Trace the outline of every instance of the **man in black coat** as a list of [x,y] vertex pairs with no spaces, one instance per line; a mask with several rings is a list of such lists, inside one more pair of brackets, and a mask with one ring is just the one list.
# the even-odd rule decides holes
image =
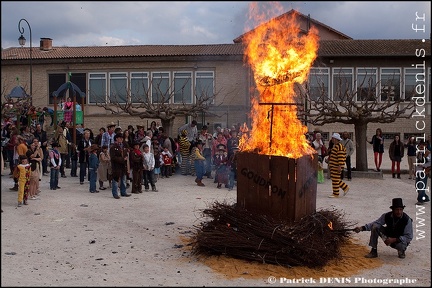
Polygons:
[[123,144],[123,133],[117,133],[114,137],[114,143],[109,149],[110,156],[111,160],[112,176],[112,194],[115,199],[120,199],[120,196],[118,194],[118,188],[120,188],[120,192],[121,196],[126,197],[132,196],[126,193],[127,186],[126,185],[128,171],[127,164],[127,160],[129,156],[129,150]]
[[394,198],[390,207],[393,211],[382,214],[380,218],[366,225],[357,227],[353,230],[357,233],[361,231],[371,231],[369,246],[372,246],[371,252],[364,257],[369,258],[374,258],[378,257],[377,249],[378,241],[378,235],[383,239],[385,244],[397,250],[399,258],[405,258],[405,251],[410,242],[413,238],[413,232],[412,219],[407,214],[403,212],[404,206],[401,198]]

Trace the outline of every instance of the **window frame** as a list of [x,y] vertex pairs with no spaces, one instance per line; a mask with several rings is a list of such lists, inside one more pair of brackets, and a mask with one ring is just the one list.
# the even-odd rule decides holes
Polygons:
[[[407,75],[412,76],[414,77],[413,81],[414,79],[413,85],[409,85],[413,87],[413,92],[412,96],[416,96],[416,85],[418,85],[416,78],[417,72],[422,72],[426,73],[425,69],[419,68],[408,67],[404,67],[403,72],[404,85],[403,92],[403,98],[400,98],[404,101],[411,101],[409,100],[411,97],[406,98],[407,90]],[[414,70],[411,72],[407,73],[407,70]],[[425,79],[424,79],[426,82],[426,76],[425,74]],[[414,72],[415,69],[417,71],[415,72]]]
[[[336,87],[337,89],[338,85],[335,84],[336,78],[336,76],[341,75],[341,74],[342,70],[346,70],[346,71],[351,73],[349,74],[342,74],[343,75],[351,76],[351,83],[346,83],[351,85],[350,86],[350,87],[343,88],[347,89],[351,88],[349,93],[353,93],[354,81],[354,67],[334,67],[332,68],[331,83],[331,100],[335,101],[339,101],[340,99],[335,100]],[[344,86],[347,84],[343,84]],[[342,78],[340,77],[339,77],[337,78]],[[345,77],[343,78],[348,78],[346,77]]]
[[[378,84],[377,86],[378,80],[378,76],[377,72],[378,68],[376,67],[362,67],[360,68],[356,68],[356,86],[355,84],[356,90],[356,102],[369,101],[376,101],[376,98],[378,94]],[[368,99],[359,99],[359,89],[367,89],[368,93],[370,89],[371,91],[371,88],[375,88],[375,92],[374,95],[369,96]],[[369,79],[371,79],[371,75],[375,77],[373,87],[370,85],[364,88],[358,85],[363,85],[366,81],[367,79],[365,78],[369,75]],[[360,73],[361,70],[374,70],[374,73],[370,74],[368,74],[368,72],[364,73]],[[364,79],[361,80],[363,81],[359,81],[359,77],[363,76],[361,75],[364,75]]]
[[[193,104],[194,102],[193,91],[193,72],[191,71],[173,71],[173,92],[172,103],[175,104]],[[181,79],[187,79],[183,82],[185,83],[180,84],[181,86],[177,88],[177,81],[175,80],[179,80]],[[185,99],[184,94],[189,93],[188,100],[190,101],[184,101]],[[189,92],[183,92],[179,94],[178,91],[183,90],[187,90],[188,88]],[[181,101],[177,101],[177,95],[181,95]],[[186,76],[186,74],[189,74],[189,77]],[[185,88],[188,87],[187,89]]]
[[[330,77],[331,79],[330,72],[330,68],[328,67],[312,67],[310,70],[308,77],[308,81],[309,91],[312,91],[313,88],[311,84],[311,75],[316,75],[317,83],[319,79],[323,79],[321,77],[319,78],[317,77],[322,75],[327,76],[327,87],[324,82],[323,80],[322,82],[325,90],[323,91],[325,95],[327,102],[330,98]],[[321,94],[317,97],[313,97],[312,93],[309,93],[309,97],[311,101],[315,101],[318,100],[321,95]],[[317,85],[317,88],[321,89],[322,86]],[[313,71],[318,71],[318,73],[313,73]],[[324,71],[326,71],[324,73],[320,73]]]
[[[92,100],[92,96],[93,94],[91,90],[92,88],[91,82],[95,80],[101,80],[105,82],[105,87],[101,87],[105,89],[105,91],[101,91],[106,95],[102,95],[103,98],[105,98],[104,103],[105,104],[109,103],[108,102],[107,96],[108,94],[108,86],[107,88],[108,83],[107,72],[89,72],[88,75],[88,84],[87,99],[87,103],[90,104],[96,104],[99,102],[95,101],[90,101]],[[105,77],[96,78],[92,78],[93,75],[98,75],[102,76],[103,75]]]
[[399,79],[397,83],[399,87],[398,95],[397,96],[396,90],[392,100],[391,98],[390,101],[397,101],[401,99],[402,86],[401,83],[402,71],[401,67],[381,67],[380,70],[380,86],[379,84],[380,97],[379,102],[383,102],[387,101],[387,98],[383,99],[383,89],[388,85],[383,85],[383,76],[386,75],[396,75],[398,74],[394,73],[383,72],[383,70],[398,70],[399,72]]
[[[149,103],[151,98],[150,97],[150,76],[149,78],[150,73],[147,71],[131,71],[130,74],[130,89],[129,87],[130,95],[130,99],[131,103]],[[135,95],[135,82],[139,82],[139,79],[143,79],[139,83],[143,83],[143,87],[139,87],[139,89],[138,93],[139,93],[141,88],[143,89],[143,95]]]
[[[108,74],[109,88],[108,96],[109,94],[109,102],[111,103],[115,103],[124,104],[130,102],[129,85],[129,73],[127,72],[121,71],[123,72],[109,72]],[[113,95],[113,90],[118,90],[115,92],[120,92],[118,87],[113,87],[117,81],[115,80],[123,80],[125,81],[124,94],[119,96],[119,100],[124,100],[124,102],[116,101],[115,102],[112,100],[118,100],[116,99],[117,95]],[[124,87],[120,87],[121,90]]]
[[[166,104],[170,104],[171,102],[171,89],[170,85],[171,81],[171,73],[167,71],[152,71],[150,75],[151,75],[151,103],[158,104],[162,104],[162,103]],[[165,101],[165,102],[154,101],[154,94],[159,92],[162,93],[164,92],[159,89],[158,88],[159,91],[155,90],[155,85],[154,81],[157,80],[155,77],[156,74],[161,74],[162,76],[166,76],[168,77],[163,77],[157,78],[164,82],[166,81],[167,86],[167,90],[165,91],[165,95],[161,95],[161,97],[168,96],[168,97]],[[156,100],[159,100],[159,96],[158,99]],[[160,85],[160,84],[161,83],[157,84]]]
[[194,76],[194,89],[195,103],[202,97],[202,93],[198,91],[201,81],[205,81],[205,79],[211,79],[212,85],[211,89],[212,89],[211,93],[212,93],[211,97],[211,101],[207,101],[205,102],[209,105],[215,104],[215,81],[215,71],[212,71],[209,70],[205,71],[195,71]]

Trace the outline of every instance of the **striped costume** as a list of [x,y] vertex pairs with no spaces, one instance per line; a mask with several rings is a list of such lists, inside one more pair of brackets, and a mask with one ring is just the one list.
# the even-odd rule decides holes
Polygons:
[[187,137],[187,131],[183,130],[181,135],[179,139],[179,144],[181,159],[182,159],[180,167],[181,169],[181,174],[183,175],[187,175],[191,173],[190,150],[191,143],[189,141]]
[[340,143],[336,143],[338,144],[334,144],[330,152],[329,159],[330,179],[331,177],[333,194],[335,196],[339,196],[339,190],[340,188],[346,192],[349,186],[341,180],[341,170],[339,170],[339,166],[343,168],[345,164],[346,154],[346,148]]

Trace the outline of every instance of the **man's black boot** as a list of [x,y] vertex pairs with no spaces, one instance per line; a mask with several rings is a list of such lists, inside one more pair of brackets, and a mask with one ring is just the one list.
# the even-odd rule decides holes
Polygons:
[[377,250],[376,248],[372,248],[369,254],[365,255],[365,258],[377,258],[378,256]]

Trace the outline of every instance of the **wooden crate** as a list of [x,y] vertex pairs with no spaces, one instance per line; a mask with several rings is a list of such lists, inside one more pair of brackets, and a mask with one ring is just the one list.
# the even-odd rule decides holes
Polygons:
[[317,180],[318,157],[315,153],[313,156],[307,155],[296,159],[280,156],[261,155],[256,153],[246,152],[239,152],[237,164],[237,205],[250,211],[266,215],[292,223],[307,215],[313,214],[316,210]]

